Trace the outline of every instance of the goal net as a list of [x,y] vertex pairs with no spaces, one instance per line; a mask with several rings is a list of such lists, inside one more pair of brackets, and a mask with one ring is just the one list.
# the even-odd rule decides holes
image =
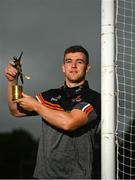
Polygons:
[[117,162],[116,169],[117,179],[135,179],[135,0],[116,0],[116,29],[115,27],[116,33],[116,75],[117,97],[117,107],[116,138],[116,142],[117,146],[116,150]]

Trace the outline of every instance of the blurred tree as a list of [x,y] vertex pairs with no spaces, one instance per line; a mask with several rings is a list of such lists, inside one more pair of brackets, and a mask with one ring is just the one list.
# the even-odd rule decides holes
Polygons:
[[33,138],[31,134],[24,130],[20,129],[19,130],[15,130],[11,133],[1,133],[0,136],[0,178],[32,178],[33,173],[35,164],[37,149],[38,141]]

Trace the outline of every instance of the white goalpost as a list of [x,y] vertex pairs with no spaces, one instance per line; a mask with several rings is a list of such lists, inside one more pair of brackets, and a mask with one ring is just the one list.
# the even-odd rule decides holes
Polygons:
[[[101,160],[102,168],[102,179],[135,179],[135,0],[102,0],[102,5],[101,10],[102,14],[101,23],[101,98],[102,102],[101,111],[101,125],[102,149]],[[116,102],[113,100],[116,99]]]
[[105,180],[111,179],[115,179],[115,143],[114,145],[115,134],[114,109],[115,109],[114,102],[114,0],[102,0],[101,7],[101,103],[102,101],[101,108],[101,138],[102,145],[101,150],[101,173],[102,179],[107,179]]

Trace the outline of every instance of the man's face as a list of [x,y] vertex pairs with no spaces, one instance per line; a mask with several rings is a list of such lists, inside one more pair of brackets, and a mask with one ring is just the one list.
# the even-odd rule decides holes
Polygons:
[[73,83],[79,83],[85,79],[85,76],[88,71],[90,67],[91,66],[86,63],[86,59],[85,54],[84,54],[81,52],[76,52],[74,53],[69,53],[65,55],[64,63],[62,67],[63,72],[64,72],[66,77],[66,81]]

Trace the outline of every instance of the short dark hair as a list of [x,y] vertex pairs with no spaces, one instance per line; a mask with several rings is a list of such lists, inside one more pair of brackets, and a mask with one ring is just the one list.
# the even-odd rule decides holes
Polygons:
[[89,55],[87,50],[83,47],[79,45],[74,45],[69,47],[65,50],[64,55],[64,59],[65,57],[65,55],[69,53],[82,52],[86,57],[86,62],[88,65],[89,61]]

